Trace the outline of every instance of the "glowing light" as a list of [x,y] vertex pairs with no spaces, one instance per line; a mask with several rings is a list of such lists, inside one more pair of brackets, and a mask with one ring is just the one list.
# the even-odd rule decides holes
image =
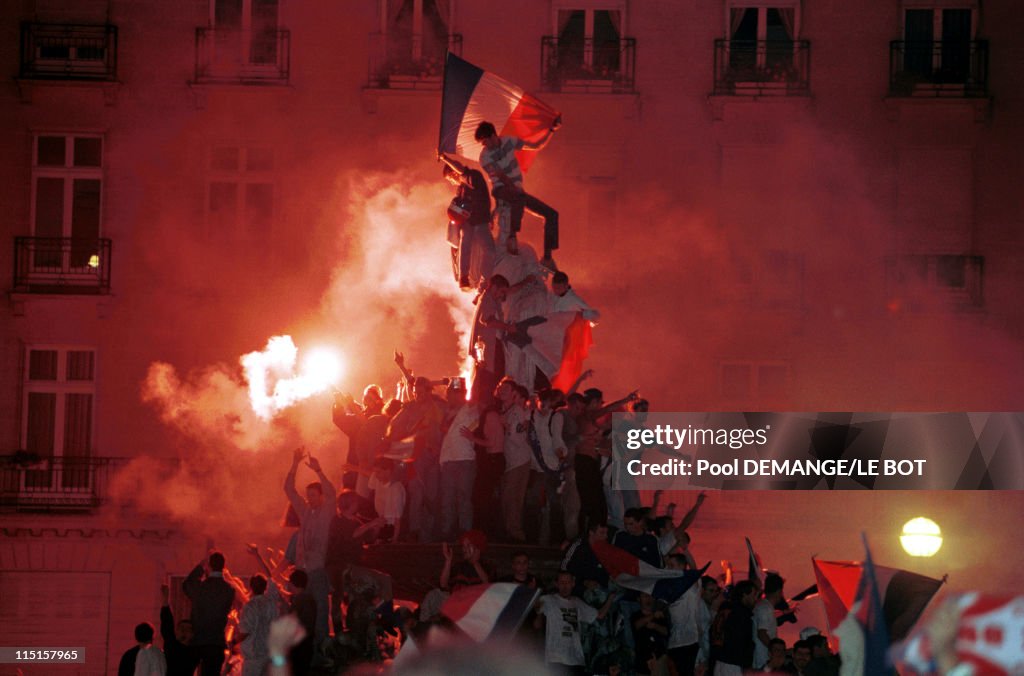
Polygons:
[[924,517],[917,517],[909,521],[904,525],[900,539],[902,547],[909,555],[917,557],[929,557],[934,555],[941,547],[943,541],[940,528],[934,521]]
[[99,256],[95,254],[90,256],[88,262],[88,266],[92,268],[99,268]]
[[264,350],[247,354],[240,358],[249,387],[249,398],[253,411],[262,419],[269,419],[281,411],[300,401],[325,391],[335,385],[342,375],[342,360],[337,352],[324,348],[316,348],[307,355],[300,371],[296,371],[298,351],[291,337],[286,335],[271,337]]

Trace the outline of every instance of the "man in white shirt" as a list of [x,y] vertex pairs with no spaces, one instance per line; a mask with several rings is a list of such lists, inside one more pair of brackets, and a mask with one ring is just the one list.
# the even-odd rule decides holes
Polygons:
[[753,609],[754,631],[754,655],[753,664],[754,668],[759,670],[763,668],[770,658],[770,643],[777,635],[777,624],[775,616],[775,606],[783,597],[783,578],[776,573],[769,573],[765,576],[764,591],[765,597],[760,599]]
[[558,491],[563,480],[563,470],[566,463],[567,453],[562,436],[563,416],[554,414],[556,408],[564,403],[564,394],[559,390],[546,389],[538,394],[536,408],[530,412],[531,446],[532,453],[528,500],[540,513],[539,542],[544,547],[552,541],[560,542],[563,536],[561,495]]
[[304,500],[296,491],[295,481],[298,465],[306,455],[303,447],[293,453],[293,461],[285,481],[284,490],[300,522],[296,565],[307,572],[309,585],[308,590],[317,602],[317,617],[314,641],[318,642],[329,636],[329,602],[330,585],[325,568],[328,535],[335,512],[336,490],[323,471],[317,459],[308,455],[307,466],[317,474],[319,481],[307,484]]
[[525,542],[526,538],[523,528],[523,509],[529,478],[532,453],[528,438],[529,413],[524,405],[529,395],[525,388],[507,378],[499,388],[499,397],[504,404],[503,417],[505,432],[504,454],[505,458],[505,470],[502,480],[502,504],[506,533],[513,541]]
[[550,312],[581,312],[584,319],[596,323],[600,318],[600,313],[585,302],[572,288],[569,283],[569,277],[565,272],[559,271],[552,276],[551,283],[552,296]]
[[615,594],[610,594],[606,603],[600,610],[596,610],[581,599],[571,594],[576,581],[572,573],[563,570],[559,572],[556,583],[557,593],[542,596],[537,603],[538,614],[534,624],[537,629],[545,624],[545,662],[549,665],[570,669],[583,667],[586,663],[581,640],[583,624],[590,624],[605,616],[615,598]]
[[394,479],[394,461],[388,458],[378,458],[368,486],[374,495],[374,506],[378,517],[367,524],[369,530],[376,532],[384,529],[384,537],[392,542],[397,542],[401,534],[402,516],[405,508],[406,494],[404,486],[398,481]]
[[[476,406],[466,401],[466,390],[460,386],[455,388],[450,384],[446,393],[448,404],[444,419],[448,426],[441,443],[440,456],[441,534],[444,541],[452,540],[458,532],[468,531],[473,528],[473,508],[472,497],[476,471],[476,455],[473,441],[461,433],[462,428],[474,426],[480,415]],[[461,383],[456,380],[452,383]]]

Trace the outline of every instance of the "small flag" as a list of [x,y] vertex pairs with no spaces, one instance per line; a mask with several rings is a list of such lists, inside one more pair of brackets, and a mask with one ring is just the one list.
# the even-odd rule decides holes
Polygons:
[[854,614],[864,634],[864,646],[863,655],[865,676],[873,676],[893,673],[891,667],[887,666],[889,643],[889,634],[886,624],[877,578],[866,536],[862,534],[865,551],[864,571],[859,582],[856,602],[859,606]]
[[750,539],[745,537],[745,540],[748,551],[748,579],[757,583],[763,591],[764,586],[764,572],[762,568],[760,559],[754,551],[751,544]]
[[710,562],[699,570],[679,570],[658,568],[642,560],[623,549],[606,542],[600,541],[591,545],[594,553],[611,578],[621,587],[649,594],[655,598],[669,604],[677,600],[698,581],[710,565]]
[[[539,142],[559,117],[559,112],[514,84],[482,69],[449,52],[447,56],[444,77],[438,152],[476,160],[482,148],[473,136],[480,122],[489,121],[494,125],[499,135],[519,137],[528,142]],[[518,163],[524,173],[528,170],[536,151],[524,149],[516,152]]]
[[516,583],[493,583],[463,587],[451,595],[442,605],[441,614],[447,617],[476,642],[482,642],[490,638],[507,638],[512,636],[522,623],[539,595],[540,591]]

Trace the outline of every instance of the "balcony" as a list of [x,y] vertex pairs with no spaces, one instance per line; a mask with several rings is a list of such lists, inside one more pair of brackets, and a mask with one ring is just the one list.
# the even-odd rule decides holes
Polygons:
[[393,90],[418,90],[437,91],[441,90],[446,51],[461,57],[463,39],[461,34],[447,35],[447,45],[441,44],[432,49],[423,44],[422,36],[414,35],[372,33],[370,37],[370,57],[368,67],[368,89]]
[[112,25],[47,24],[24,22],[21,27],[21,53],[19,77],[28,80],[56,80],[115,81],[117,73],[117,27]]
[[13,455],[0,458],[0,511],[39,512],[90,512],[108,502],[110,481],[115,471],[127,461],[118,458],[68,457],[41,458],[22,452]]
[[13,291],[19,293],[64,294],[80,294],[93,295],[110,294],[111,251],[111,239],[54,238],[48,237],[14,237],[14,258]]
[[635,70],[636,38],[624,38],[617,41],[596,41],[592,39],[561,41],[556,37],[546,36],[542,38],[541,73],[542,90],[551,92],[631,94],[636,93]]
[[290,76],[290,31],[275,29],[257,32],[199,27],[196,31],[196,43],[194,83],[199,84],[260,85],[288,85]]
[[975,255],[953,254],[911,254],[885,257],[886,287],[891,309],[909,312],[954,311],[978,311],[984,309],[984,257]]
[[918,42],[894,41],[890,43],[890,66],[889,95],[896,97],[929,97],[966,98],[985,97],[987,93],[988,41],[932,41]]
[[810,65],[810,41],[754,41],[719,39],[714,42],[714,96],[807,96],[811,93],[809,87]]

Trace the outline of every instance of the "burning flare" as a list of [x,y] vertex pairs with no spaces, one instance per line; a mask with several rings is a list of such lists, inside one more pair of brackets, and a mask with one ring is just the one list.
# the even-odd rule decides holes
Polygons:
[[261,419],[268,420],[282,410],[297,402],[330,389],[337,383],[342,374],[342,365],[340,357],[335,351],[324,348],[313,349],[306,355],[300,371],[296,372],[298,349],[289,335],[270,337],[264,350],[243,355],[240,359],[249,387],[249,399],[253,410]]

